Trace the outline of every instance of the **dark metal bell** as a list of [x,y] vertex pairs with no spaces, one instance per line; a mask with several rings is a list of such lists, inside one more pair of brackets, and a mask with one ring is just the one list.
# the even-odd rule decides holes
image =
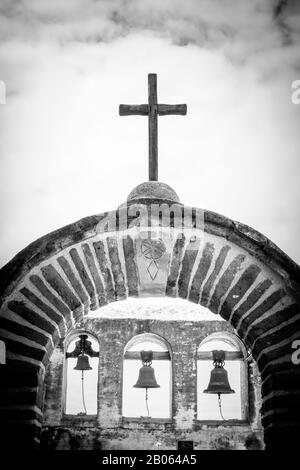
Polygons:
[[161,386],[159,385],[158,385],[155,377],[154,370],[151,366],[147,366],[145,365],[140,368],[139,372],[139,376],[137,382],[134,386],[136,388],[157,388]]
[[76,367],[75,365],[74,370],[80,370],[82,371],[87,370],[91,370],[92,368],[89,363],[89,358],[87,355],[83,354],[82,354],[78,356]]
[[215,367],[211,372],[210,380],[208,386],[208,388],[203,391],[204,393],[217,394],[226,394],[235,393],[235,392],[230,386],[228,379],[228,374],[226,370],[222,367]]

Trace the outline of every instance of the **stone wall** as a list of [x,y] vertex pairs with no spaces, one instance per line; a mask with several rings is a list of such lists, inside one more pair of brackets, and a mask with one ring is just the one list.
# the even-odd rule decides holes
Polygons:
[[[184,299],[207,308],[213,313],[218,314],[232,326],[252,354],[261,372],[262,405],[261,409],[265,443],[267,449],[295,448],[299,440],[300,418],[299,406],[300,388],[300,368],[292,360],[294,344],[300,338],[300,268],[268,239],[249,227],[214,213],[151,197],[124,204],[117,210],[86,218],[48,234],[28,246],[0,270],[0,340],[5,342],[6,364],[1,368],[0,387],[0,420],[5,423],[4,446],[14,443],[14,447],[39,448],[41,423],[43,414],[41,409],[43,376],[55,349],[69,332],[89,314],[114,302],[129,298],[171,297]],[[111,422],[111,410],[102,408],[102,421]],[[162,212],[169,212],[167,219],[161,216]],[[114,411],[119,406],[114,398]],[[253,390],[250,395],[256,397]]]
[[[97,416],[69,416],[63,414],[64,386],[63,376],[64,364],[63,342],[56,347],[47,369],[45,385],[44,415],[42,433],[42,447],[50,449],[164,449],[176,449],[179,440],[193,440],[195,449],[232,449],[263,448],[263,434],[259,411],[261,406],[260,379],[256,364],[252,360],[248,364],[249,415],[247,421],[223,422],[219,421],[203,422],[197,420],[197,401],[196,397],[197,377],[197,350],[202,340],[214,332],[233,332],[233,328],[225,321],[161,321],[154,319],[127,319],[87,318],[77,326],[93,334],[98,338],[100,347],[99,358],[99,377],[98,410]],[[124,349],[127,343],[133,336],[146,332],[156,334],[164,338],[172,348],[173,391],[172,410],[172,420],[166,420],[138,418],[126,419],[122,417],[122,364]]]

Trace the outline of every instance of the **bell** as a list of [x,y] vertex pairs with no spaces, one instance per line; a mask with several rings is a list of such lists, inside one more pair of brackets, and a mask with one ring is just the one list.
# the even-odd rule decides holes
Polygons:
[[235,393],[235,392],[230,386],[228,379],[228,374],[226,370],[222,367],[220,367],[216,366],[211,372],[210,380],[207,388],[203,391],[204,393],[215,394],[228,394]]
[[91,370],[92,368],[89,364],[89,358],[86,354],[82,354],[78,356],[76,367],[75,365],[74,370],[79,370],[83,371],[87,370]]
[[157,388],[161,387],[157,383],[154,372],[154,369],[150,366],[143,365],[140,369],[139,372],[139,376],[137,382],[134,386],[136,388]]

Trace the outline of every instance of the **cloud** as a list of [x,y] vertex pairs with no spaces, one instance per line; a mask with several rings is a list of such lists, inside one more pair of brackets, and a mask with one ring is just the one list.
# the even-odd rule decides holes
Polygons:
[[244,64],[281,50],[280,66],[291,66],[299,61],[295,60],[299,53],[300,33],[300,8],[297,0],[245,0],[241,1],[229,0],[168,0],[162,2],[158,0],[74,0],[56,1],[47,0],[41,1],[35,0],[19,1],[4,0],[0,7],[0,37],[3,47],[7,47],[7,43],[25,42],[35,46],[42,43],[57,44],[64,48],[76,43],[93,43],[110,42],[129,35],[147,32],[157,37],[172,41],[176,45],[182,46],[195,45],[201,48],[220,50],[226,58],[236,64]]
[[17,1],[4,0],[1,4],[1,35],[3,40],[16,37],[29,40],[88,41],[110,40],[133,31],[149,30],[165,37],[169,37],[177,43],[194,43],[199,45],[222,46],[239,40],[251,50],[255,52],[258,48],[266,48],[280,42],[278,31],[278,24],[289,28],[292,39],[299,38],[299,6],[296,0],[287,2],[276,0],[253,0],[249,1],[223,0],[166,0],[162,2],[158,0],[73,0],[57,1],[46,0],[42,2],[37,0]]

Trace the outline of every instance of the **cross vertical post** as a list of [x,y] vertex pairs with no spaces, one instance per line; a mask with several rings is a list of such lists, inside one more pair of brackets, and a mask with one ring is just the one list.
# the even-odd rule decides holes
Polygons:
[[178,104],[174,105],[162,104],[157,103],[157,74],[148,74],[148,104],[136,105],[129,105],[119,104],[119,116],[137,115],[148,116],[148,129],[149,151],[149,181],[158,181],[158,126],[157,117],[158,115],[162,116],[171,114],[174,115],[186,115],[187,111],[187,107],[186,104]]
[[158,134],[157,111],[157,78],[156,74],[148,74],[148,103],[149,109],[148,113],[149,143],[149,181],[158,181]]

